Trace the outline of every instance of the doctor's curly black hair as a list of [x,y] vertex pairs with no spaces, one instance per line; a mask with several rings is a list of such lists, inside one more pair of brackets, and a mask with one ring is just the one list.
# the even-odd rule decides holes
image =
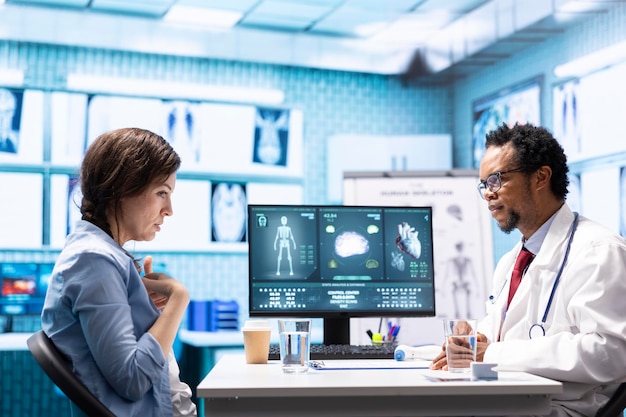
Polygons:
[[569,179],[567,175],[569,171],[567,160],[564,150],[557,140],[546,128],[529,124],[522,124],[516,123],[512,128],[504,124],[486,135],[485,148],[495,146],[499,147],[511,143],[516,151],[513,163],[527,173],[533,172],[543,166],[549,166],[552,171],[550,183],[552,191],[556,197],[564,200],[568,192]]

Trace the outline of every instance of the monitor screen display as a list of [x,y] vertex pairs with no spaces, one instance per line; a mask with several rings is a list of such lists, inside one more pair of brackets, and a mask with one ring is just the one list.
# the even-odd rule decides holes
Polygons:
[[536,125],[540,125],[540,95],[543,78],[539,76],[506,88],[473,102],[472,112],[473,116],[472,129],[474,161],[474,168],[479,168],[482,157],[485,151],[485,140],[486,134],[504,124],[511,127],[517,123],[530,123]]
[[54,264],[42,264],[26,262],[10,262],[0,264],[0,280],[1,284],[0,303],[0,314],[9,315],[22,315],[31,314],[36,315],[41,313],[53,265]]
[[249,310],[251,316],[294,316],[324,319],[325,344],[349,343],[349,318],[354,317],[435,316],[432,223],[432,207],[323,206],[299,205],[282,206],[272,205],[248,205],[249,280]]

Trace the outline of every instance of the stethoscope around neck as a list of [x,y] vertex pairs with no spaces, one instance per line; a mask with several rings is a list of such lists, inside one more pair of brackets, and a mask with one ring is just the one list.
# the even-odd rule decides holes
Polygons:
[[552,302],[564,268],[568,258],[574,234],[576,230],[578,222],[578,213],[574,211],[574,216],[563,260],[557,273],[543,316],[540,323],[536,323],[531,326],[529,330],[529,338],[541,337],[545,336],[545,331],[544,324],[546,323],[548,314],[550,310]]
[[[556,290],[560,280],[562,273],[567,261],[571,247],[572,241],[577,227],[579,214],[574,211],[574,218],[569,235],[568,241],[563,259],[556,276],[552,288],[544,313],[540,323],[536,323],[531,326],[529,330],[529,338],[541,337],[545,336],[545,330],[544,326],[546,322]],[[493,295],[488,298],[493,302],[496,302]],[[506,283],[506,281],[498,294],[498,297],[503,289]]]

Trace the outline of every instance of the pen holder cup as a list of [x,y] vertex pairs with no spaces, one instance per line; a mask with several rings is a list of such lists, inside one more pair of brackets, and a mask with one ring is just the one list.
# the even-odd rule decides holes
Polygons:
[[372,340],[372,345],[377,346],[394,346],[397,344],[396,341],[392,340]]

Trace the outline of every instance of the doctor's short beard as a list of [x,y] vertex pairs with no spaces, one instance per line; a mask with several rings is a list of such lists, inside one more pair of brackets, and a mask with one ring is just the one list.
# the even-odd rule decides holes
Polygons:
[[499,227],[504,233],[509,234],[514,230],[516,229],[519,223],[520,219],[520,214],[513,210],[510,210],[506,221],[503,225],[499,225]]

